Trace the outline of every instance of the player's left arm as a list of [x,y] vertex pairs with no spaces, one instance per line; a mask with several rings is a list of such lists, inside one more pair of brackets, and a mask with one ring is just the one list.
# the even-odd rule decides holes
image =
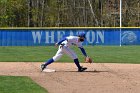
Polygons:
[[82,53],[86,58],[87,56],[87,54],[84,48],[83,47],[79,47]]
[[87,57],[87,54],[84,48],[83,47],[82,43],[77,43],[78,48],[79,48],[84,56]]
[[84,48],[83,47],[79,47],[85,57],[85,62],[88,63],[93,63],[92,57],[91,59],[88,55],[87,57],[87,54]]

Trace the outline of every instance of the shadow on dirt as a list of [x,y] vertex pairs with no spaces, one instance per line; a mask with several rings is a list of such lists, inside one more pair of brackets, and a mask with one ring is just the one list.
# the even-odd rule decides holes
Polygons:
[[67,72],[80,73],[105,73],[110,71],[99,71],[95,70],[97,71],[86,71],[82,72],[74,71],[55,71],[58,72]]

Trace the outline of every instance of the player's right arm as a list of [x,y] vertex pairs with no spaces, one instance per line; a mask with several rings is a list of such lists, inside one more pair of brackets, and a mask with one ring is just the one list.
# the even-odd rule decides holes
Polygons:
[[57,46],[59,45],[64,41],[68,39],[65,37],[63,38],[58,42],[54,45]]

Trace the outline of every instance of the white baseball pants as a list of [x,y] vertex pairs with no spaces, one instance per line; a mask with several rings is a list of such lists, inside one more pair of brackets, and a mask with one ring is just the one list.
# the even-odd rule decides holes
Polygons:
[[54,62],[55,61],[59,60],[62,56],[64,54],[65,54],[72,58],[73,59],[77,59],[77,56],[75,52],[68,47],[66,46],[62,46],[60,45],[57,52],[53,58]]

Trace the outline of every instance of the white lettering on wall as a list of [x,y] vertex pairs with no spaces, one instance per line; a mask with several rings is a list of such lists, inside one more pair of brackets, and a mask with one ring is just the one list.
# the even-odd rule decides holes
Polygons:
[[99,37],[102,43],[104,43],[104,31],[97,31],[97,38],[95,39],[97,39],[96,43],[99,43]]
[[[50,31],[48,32],[46,32],[46,39],[45,43],[56,43],[54,41],[54,31]],[[50,33],[50,36],[49,34]],[[51,42],[49,42],[49,41],[50,41]]]
[[95,32],[91,31],[88,31],[86,34],[86,38],[87,42],[92,43],[95,41]]
[[34,42],[35,43],[39,42],[40,43],[41,42],[42,32],[38,31],[32,31],[32,34]]
[[[62,38],[68,34],[72,36],[74,35],[75,36],[76,35],[77,36],[79,29],[75,34],[75,32],[71,30],[71,31],[67,33],[65,30],[60,30],[56,32],[52,30],[53,31],[44,31],[46,32],[40,31],[32,31],[32,35],[34,43],[40,43],[38,44],[42,43],[51,44],[56,43],[56,42],[61,40]],[[87,43],[86,41],[87,45],[89,42],[89,44],[98,43],[104,43],[105,42],[104,39],[105,38],[104,35],[104,31],[99,30],[93,31],[95,30],[88,30],[86,33],[86,39]]]
[[57,40],[60,41],[63,37],[65,35],[65,31],[58,31],[57,34]]
[[74,35],[73,31],[70,31],[70,36],[73,36]]

